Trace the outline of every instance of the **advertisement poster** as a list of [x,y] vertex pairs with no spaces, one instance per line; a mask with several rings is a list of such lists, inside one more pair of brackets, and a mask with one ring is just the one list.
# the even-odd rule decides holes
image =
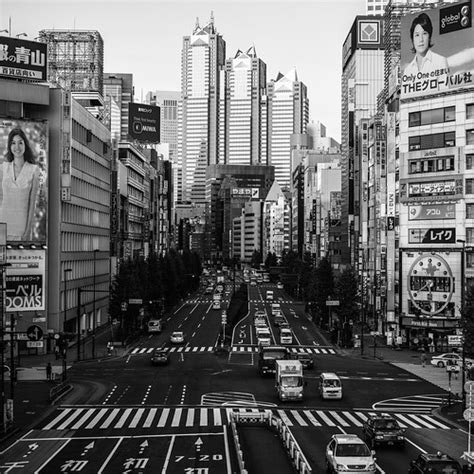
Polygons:
[[472,1],[468,0],[443,7],[428,9],[404,16],[401,23],[401,98],[406,99],[416,97],[426,96],[463,88],[474,87],[474,50],[472,20]]
[[6,285],[6,312],[37,311],[45,310],[45,282],[46,250],[32,250],[10,249],[8,252],[8,263],[12,264],[7,268]]
[[129,102],[129,134],[131,138],[141,142],[158,143],[160,142],[160,107],[144,104],[135,103]]
[[7,242],[24,243],[47,243],[47,224],[48,194],[47,190],[48,158],[48,124],[43,121],[35,121],[0,119],[0,223],[7,223]]

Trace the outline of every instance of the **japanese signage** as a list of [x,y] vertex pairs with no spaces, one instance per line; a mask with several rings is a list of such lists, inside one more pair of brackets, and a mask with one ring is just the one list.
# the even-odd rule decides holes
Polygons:
[[409,197],[427,196],[440,195],[454,195],[456,192],[456,185],[455,181],[439,181],[437,182],[429,182],[413,183],[409,183],[408,189],[408,193]]
[[7,269],[6,288],[6,311],[37,311],[45,309],[45,272],[46,250],[29,250],[11,249],[8,253],[8,262],[12,265]]
[[[7,223],[7,242],[46,243],[47,235],[48,187],[47,183],[48,173],[48,126],[46,122],[42,121],[11,120],[3,119],[0,123],[0,156],[3,160],[0,164],[2,172],[0,207],[0,222]],[[23,164],[20,171],[13,167],[18,155]]]
[[421,205],[409,206],[408,211],[408,216],[409,220],[434,220],[455,219],[455,204],[433,204],[431,205]]
[[474,62],[469,52],[472,47],[473,32],[472,27],[472,1],[468,0],[443,8],[433,8],[407,15],[401,19],[401,99],[430,95],[474,86]]
[[0,75],[22,79],[41,81],[46,81],[47,77],[47,44],[38,42],[28,41],[10,37],[0,37]]
[[156,143],[160,143],[160,108],[156,106],[129,102],[129,132],[130,137],[138,141],[145,142]]
[[456,232],[455,228],[442,228],[438,229],[434,228],[432,229],[409,229],[409,243],[436,244],[456,243]]

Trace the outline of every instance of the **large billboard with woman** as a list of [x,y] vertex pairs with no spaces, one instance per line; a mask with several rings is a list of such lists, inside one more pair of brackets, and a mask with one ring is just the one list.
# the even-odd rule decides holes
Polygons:
[[474,87],[474,50],[472,20],[472,1],[468,0],[443,7],[429,9],[410,14],[402,18],[401,27],[401,99],[426,96],[469,87]]
[[47,216],[48,138],[48,124],[43,121],[0,119],[0,223],[7,223],[7,242],[16,244],[23,243],[47,243]]

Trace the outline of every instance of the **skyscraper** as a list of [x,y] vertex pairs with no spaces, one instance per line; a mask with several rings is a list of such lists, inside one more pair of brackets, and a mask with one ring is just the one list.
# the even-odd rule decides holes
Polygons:
[[267,134],[268,138],[267,149],[267,164],[275,166],[275,178],[283,189],[289,188],[291,177],[291,163],[290,136],[295,133],[306,133],[309,119],[309,106],[306,86],[298,80],[296,70],[292,69],[285,75],[279,74],[276,80],[268,82],[267,107]]
[[225,164],[236,164],[247,165],[262,163],[262,101],[266,86],[266,64],[258,58],[254,47],[252,45],[245,53],[238,50],[235,57],[227,60],[225,70],[225,100],[221,100],[224,110],[221,116],[225,117],[223,150],[219,150],[220,157],[224,155]]
[[225,42],[216,30],[212,13],[210,21],[202,28],[197,20],[192,35],[183,37],[182,60],[182,70],[181,101],[179,113],[178,150],[178,168],[182,169],[182,181],[178,181],[183,189],[177,189],[177,194],[182,196],[182,201],[198,203],[205,201],[205,167],[210,164],[216,164],[218,159],[219,123],[218,115],[219,107],[220,83],[225,62]]

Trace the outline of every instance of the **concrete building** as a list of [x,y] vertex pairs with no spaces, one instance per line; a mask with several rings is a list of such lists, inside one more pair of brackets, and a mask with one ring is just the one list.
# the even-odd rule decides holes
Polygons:
[[263,135],[262,118],[262,102],[266,87],[266,64],[257,55],[253,45],[245,53],[239,50],[233,58],[227,59],[225,69],[225,100],[220,100],[224,108],[220,115],[224,123],[223,141],[219,151],[219,162],[232,165],[252,165],[266,162],[266,158],[262,154],[262,141],[267,138]]
[[263,217],[262,208],[263,204],[262,201],[250,201],[245,203],[240,216],[233,218],[232,232],[233,238],[232,242],[233,256],[242,262],[251,263],[254,252],[262,252],[263,240],[262,223]]
[[219,132],[219,103],[221,87],[221,72],[225,63],[225,42],[215,27],[212,14],[209,22],[202,28],[197,20],[192,35],[183,37],[181,83],[181,94],[182,98],[179,111],[178,154],[178,168],[182,169],[182,180],[178,181],[177,195],[182,197],[182,202],[188,202],[201,203],[205,202],[205,175],[207,165],[217,164],[218,154]]
[[335,140],[334,138],[327,136],[326,128],[325,125],[318,121],[311,121],[307,127],[307,134],[311,137],[312,141],[312,147],[313,149],[321,152],[338,153],[340,152],[340,143]]
[[291,180],[291,149],[290,142],[292,134],[306,134],[309,118],[309,103],[307,97],[307,90],[305,84],[299,81],[296,71],[294,68],[285,75],[279,74],[276,79],[269,82],[267,86],[267,164],[275,167],[275,178],[283,189],[289,189]]
[[385,6],[390,0],[366,0],[366,15],[371,15],[369,16],[378,15],[383,15]]

